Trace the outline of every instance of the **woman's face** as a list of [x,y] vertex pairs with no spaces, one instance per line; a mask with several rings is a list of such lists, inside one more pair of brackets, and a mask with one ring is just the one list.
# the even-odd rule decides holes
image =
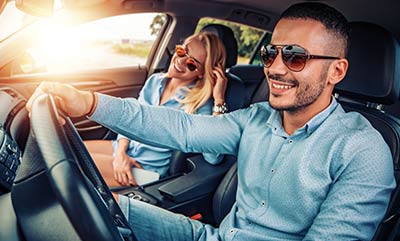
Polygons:
[[168,76],[171,78],[179,79],[183,81],[192,81],[198,78],[203,76],[204,72],[204,64],[207,56],[205,48],[198,38],[194,38],[189,41],[185,41],[182,45],[178,46],[176,51],[173,56],[168,70]]

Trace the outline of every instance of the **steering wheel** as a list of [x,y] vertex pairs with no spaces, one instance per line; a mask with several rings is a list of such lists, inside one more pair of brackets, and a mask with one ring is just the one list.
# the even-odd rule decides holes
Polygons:
[[[31,120],[31,127],[41,154],[43,158],[44,164],[47,168],[49,181],[52,188],[59,203],[63,208],[71,223],[79,236],[83,240],[132,240],[137,241],[126,219],[100,174],[77,131],[69,118],[58,112],[52,95],[43,95],[36,98],[32,105]],[[65,119],[66,123],[63,127],[58,121],[60,117]]]

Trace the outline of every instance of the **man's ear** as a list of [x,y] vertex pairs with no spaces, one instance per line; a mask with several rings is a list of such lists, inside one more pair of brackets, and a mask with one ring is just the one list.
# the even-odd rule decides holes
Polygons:
[[339,83],[345,76],[347,72],[348,66],[348,60],[344,58],[338,60],[334,60],[329,69],[329,73],[328,82],[331,84],[335,85]]

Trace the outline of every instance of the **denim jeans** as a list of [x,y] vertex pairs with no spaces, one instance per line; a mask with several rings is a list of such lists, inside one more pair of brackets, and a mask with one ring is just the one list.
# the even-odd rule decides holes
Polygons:
[[153,241],[179,241],[202,240],[221,240],[218,236],[218,229],[211,226],[189,218],[180,214],[176,214],[171,212],[138,200],[131,199],[123,195],[119,195],[119,204],[131,227],[136,237],[140,241],[146,241],[144,240]]

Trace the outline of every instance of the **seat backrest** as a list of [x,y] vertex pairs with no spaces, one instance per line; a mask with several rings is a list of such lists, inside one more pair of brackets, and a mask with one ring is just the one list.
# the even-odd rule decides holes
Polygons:
[[208,24],[201,29],[201,32],[209,32],[213,33],[220,38],[224,45],[226,50],[226,55],[225,68],[227,69],[234,65],[236,65],[237,61],[238,51],[238,47],[237,42],[234,36],[232,29],[224,25],[218,24]]
[[[394,174],[398,185],[400,178],[400,168],[399,164],[400,154],[400,120],[384,111],[385,106],[392,105],[399,99],[400,85],[400,48],[399,43],[394,35],[382,27],[371,23],[361,22],[351,22],[352,31],[350,36],[349,67],[348,72],[345,79],[335,87],[335,92],[339,101],[346,111],[356,111],[360,113],[369,120],[372,125],[379,131],[389,146],[393,157],[394,169]],[[393,191],[389,206],[384,218],[378,228],[373,240],[388,240],[391,235],[396,233],[394,228],[399,221],[400,202],[399,195],[399,186]]]
[[[250,95],[246,89],[245,85],[240,78],[235,75],[226,72],[226,76],[228,80],[227,87],[225,95],[225,101],[228,107],[228,110],[231,111],[248,106],[250,103],[250,99],[245,97],[246,96]],[[232,30],[228,27],[224,25],[216,24],[210,24],[203,27],[202,32],[211,32],[218,36],[221,40],[225,46],[227,55],[226,60],[225,68],[227,69],[233,65],[235,65],[237,61],[237,42],[235,38]],[[186,167],[186,159],[194,154],[191,153],[186,153],[179,151],[174,151],[171,157],[170,162],[168,173],[169,175],[173,175],[181,173],[185,171]]]
[[[237,76],[241,80],[245,87],[246,95],[243,96],[243,101],[247,103],[253,103],[263,101],[267,101],[269,93],[268,85],[266,84],[266,80],[264,71],[264,67],[261,65],[243,64],[239,64],[231,67],[228,72],[233,75]],[[262,88],[262,86],[267,87],[266,89]],[[256,94],[260,92],[260,96]]]
[[218,226],[223,219],[227,214],[228,214],[232,207],[236,199],[236,194],[238,181],[237,174],[237,163],[234,163],[228,171],[218,186],[215,193],[213,197],[213,206],[212,204],[213,209],[214,223]]
[[[232,29],[227,26],[219,24],[210,24],[203,27],[201,31],[211,32],[217,35],[221,39],[225,46],[227,55],[226,63],[225,67],[227,71],[226,74],[229,80],[226,92],[225,100],[230,111],[236,110],[242,108],[249,106],[252,102],[255,92],[261,83],[266,79],[263,70],[263,66],[257,65],[243,64],[237,65],[238,45],[233,33]],[[261,97],[260,101],[264,99]]]
[[[381,134],[389,146],[393,157],[394,168],[396,181],[399,185],[400,175],[400,168],[399,164],[400,152],[400,120],[393,116],[382,111],[385,105],[390,105],[394,103],[399,99],[400,83],[399,43],[391,33],[379,26],[373,24],[362,22],[351,23],[352,28],[352,32],[349,39],[350,43],[350,47],[348,56],[349,64],[349,68],[346,77],[341,83],[337,85],[334,92],[338,100],[347,111],[356,111],[364,115]],[[234,195],[231,193],[236,193],[237,183],[237,167],[235,164],[223,179],[214,196],[213,205],[215,222],[218,224],[227,213],[234,202]],[[397,229],[400,225],[400,221],[399,217],[400,209],[399,186],[393,191],[391,200],[386,214],[378,228],[373,240],[400,240],[400,238],[397,234]]]
[[399,58],[399,43],[393,34],[382,27],[371,23],[361,22],[351,22],[352,30],[348,40],[350,45],[348,54],[349,66],[345,79],[338,84],[335,88],[335,92],[342,96],[347,96],[355,100],[373,102],[385,105],[390,105],[394,103],[398,100],[400,89],[400,84],[398,80],[400,76],[400,67],[397,59]]

